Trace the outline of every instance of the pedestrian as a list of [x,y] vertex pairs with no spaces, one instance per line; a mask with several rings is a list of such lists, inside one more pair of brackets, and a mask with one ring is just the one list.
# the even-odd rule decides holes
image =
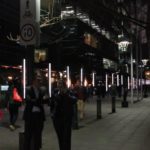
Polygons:
[[67,88],[65,82],[61,80],[59,80],[57,84],[57,88],[54,89],[50,104],[51,111],[51,115],[53,123],[58,139],[59,145],[59,149],[62,150],[71,150],[71,136],[72,128],[73,110],[73,106],[76,101],[76,100],[75,96],[70,93],[70,92]]
[[[16,129],[16,122],[18,117],[19,107],[20,106],[21,106],[22,99],[18,83],[20,83],[16,80],[12,80],[14,81],[9,81],[9,86],[8,90],[6,94],[6,98],[8,103],[9,117],[10,122],[9,127],[12,131]],[[16,97],[16,93],[18,98],[19,97],[18,101],[15,97]]]
[[41,86],[41,77],[35,76],[33,80],[32,84],[27,91],[27,95],[25,101],[25,106],[23,118],[25,122],[25,143],[24,141],[25,150],[40,150],[40,149],[42,146],[42,133],[44,125],[45,117],[45,113],[43,105],[45,100],[45,93],[42,91]]
[[79,117],[80,120],[83,120],[85,116],[85,104],[87,97],[86,88],[85,87],[81,85],[80,81],[78,80],[76,83],[76,84],[74,89],[78,99],[77,103],[78,107]]

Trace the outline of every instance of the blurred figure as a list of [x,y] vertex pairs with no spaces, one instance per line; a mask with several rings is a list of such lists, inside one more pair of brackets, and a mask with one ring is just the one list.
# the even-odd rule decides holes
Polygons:
[[59,80],[57,84],[57,86],[53,91],[52,97],[51,100],[50,107],[51,115],[53,123],[58,139],[59,145],[59,149],[62,150],[71,150],[71,136],[72,128],[73,110],[73,106],[76,101],[76,99],[72,92],[71,93],[69,89],[67,89],[66,84],[63,80]]
[[11,130],[15,130],[16,128],[16,126],[15,126],[18,116],[19,106],[21,106],[21,102],[17,101],[16,101],[12,98],[14,97],[13,93],[14,95],[13,91],[15,87],[16,88],[18,92],[19,95],[21,95],[21,91],[20,93],[21,90],[19,88],[20,86],[18,80],[13,80],[15,81],[9,81],[9,86],[8,90],[6,94],[6,98],[8,102],[8,107],[10,119],[10,124],[9,126]]
[[80,81],[77,81],[76,85],[74,89],[76,93],[78,99],[77,104],[78,105],[79,117],[81,120],[84,119],[85,113],[85,102],[87,97],[86,88],[83,86],[81,86]]
[[102,81],[102,88],[101,86],[102,90],[102,98],[105,98],[106,93],[105,86],[105,85]]
[[44,109],[43,104],[45,100],[45,94],[41,88],[41,78],[37,76],[35,76],[35,77],[32,84],[27,91],[27,94],[25,102],[25,108],[23,118],[25,122],[25,150],[40,150],[40,149],[42,146],[42,133],[44,125],[45,117],[45,113]]
[[0,108],[0,122],[2,120],[4,115],[2,110]]

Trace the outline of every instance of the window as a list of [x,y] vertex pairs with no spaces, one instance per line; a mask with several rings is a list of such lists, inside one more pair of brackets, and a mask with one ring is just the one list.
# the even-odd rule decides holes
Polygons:
[[41,62],[46,61],[47,57],[47,49],[35,49],[34,57],[34,61],[37,63]]

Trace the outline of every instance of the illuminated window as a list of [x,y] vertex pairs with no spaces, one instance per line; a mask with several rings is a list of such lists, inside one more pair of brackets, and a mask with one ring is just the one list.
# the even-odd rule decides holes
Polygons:
[[35,62],[37,63],[41,62],[46,61],[47,55],[47,49],[35,49],[34,58]]
[[96,37],[95,37],[92,35],[88,33],[85,33],[84,36],[84,43],[92,47],[97,48],[97,41]]
[[148,71],[145,71],[145,77],[146,79],[150,80],[150,70],[146,70]]

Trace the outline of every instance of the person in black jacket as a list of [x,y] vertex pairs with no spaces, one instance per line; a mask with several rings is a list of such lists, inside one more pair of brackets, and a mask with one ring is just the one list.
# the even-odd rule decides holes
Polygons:
[[45,114],[43,106],[43,102],[45,98],[45,94],[42,90],[40,86],[40,79],[37,78],[39,77],[35,77],[32,84],[27,91],[27,96],[25,102],[26,102],[23,119],[24,119],[25,123],[25,150],[38,150],[41,148],[42,144],[42,133],[44,125],[45,118]]
[[51,109],[51,115],[54,127],[58,138],[59,146],[60,150],[71,150],[71,132],[72,128],[73,110],[73,106],[75,102],[76,104],[76,98],[72,92],[67,89],[65,82],[64,83],[61,79],[59,82],[58,80],[57,88],[54,89],[52,98],[51,99],[50,107]]

